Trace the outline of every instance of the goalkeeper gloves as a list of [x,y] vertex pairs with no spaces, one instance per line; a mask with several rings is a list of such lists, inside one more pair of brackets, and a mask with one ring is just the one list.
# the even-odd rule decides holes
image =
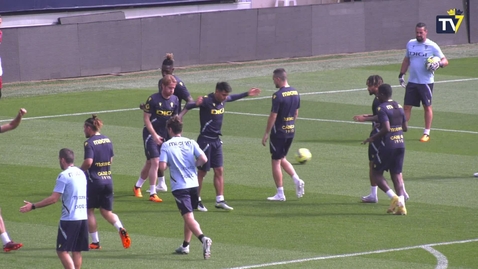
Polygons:
[[430,71],[436,71],[440,66],[440,62],[433,62],[430,66]]
[[406,87],[405,82],[404,75],[405,75],[404,73],[400,73],[399,76],[398,75],[400,85],[404,88]]

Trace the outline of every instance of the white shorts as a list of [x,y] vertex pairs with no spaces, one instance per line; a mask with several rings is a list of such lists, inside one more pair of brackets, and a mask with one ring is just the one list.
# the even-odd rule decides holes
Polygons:
[[4,75],[3,74],[3,71],[1,61],[1,56],[0,59],[0,76]]

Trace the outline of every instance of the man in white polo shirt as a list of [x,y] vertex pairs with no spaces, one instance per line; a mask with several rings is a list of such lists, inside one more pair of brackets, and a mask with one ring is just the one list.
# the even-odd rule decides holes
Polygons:
[[[25,205],[20,208],[21,212],[25,213],[35,209],[48,206],[57,202],[61,197],[62,207],[62,212],[58,229],[57,244],[57,254],[65,268],[72,269],[81,267],[82,261],[81,251],[89,251],[88,240],[87,209],[87,183],[85,173],[79,168],[74,165],[74,151],[64,148],[59,151],[59,161],[62,171],[57,178],[55,187],[51,195],[39,202],[35,203],[24,201]],[[68,255],[71,251],[72,256]]]
[[[430,131],[433,117],[432,104],[432,100],[434,80],[434,71],[441,67],[448,66],[448,61],[438,45],[427,37],[427,29],[426,24],[421,22],[416,25],[416,38],[409,41],[406,47],[406,53],[401,66],[399,77],[399,82],[401,86],[406,88],[403,107],[407,121],[410,119],[412,107],[419,107],[421,102],[423,104],[425,123],[424,133],[419,142],[428,142],[430,139]],[[430,70],[427,69],[426,62],[430,56],[440,57],[440,61],[434,64]],[[405,80],[404,76],[408,69],[409,77],[407,85],[405,87]]]

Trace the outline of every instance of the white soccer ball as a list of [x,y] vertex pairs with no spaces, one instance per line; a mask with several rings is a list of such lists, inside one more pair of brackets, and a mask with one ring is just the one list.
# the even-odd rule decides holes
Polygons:
[[432,56],[428,57],[425,63],[426,67],[426,69],[430,71],[435,71],[432,69],[432,65],[436,63],[439,63],[441,59],[439,57],[435,56]]
[[295,157],[296,161],[300,164],[304,164],[310,160],[312,156],[311,152],[306,148],[299,148],[295,154]]

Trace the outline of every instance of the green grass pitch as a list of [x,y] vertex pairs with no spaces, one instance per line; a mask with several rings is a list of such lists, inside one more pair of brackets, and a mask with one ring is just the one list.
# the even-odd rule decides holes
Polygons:
[[[25,214],[18,212],[24,200],[36,202],[51,194],[59,169],[57,155],[60,148],[67,147],[76,151],[76,166],[82,163],[84,136],[82,130],[84,120],[95,112],[105,123],[102,133],[112,138],[115,148],[113,169],[115,193],[115,210],[132,238],[132,248],[125,250],[115,229],[97,214],[102,250],[85,252],[83,256],[83,268],[477,268],[478,220],[476,197],[478,179],[473,178],[473,173],[478,171],[476,141],[478,137],[478,112],[476,108],[478,76],[478,45],[443,47],[450,62],[448,67],[437,71],[433,102],[434,116],[430,143],[419,143],[423,127],[423,108],[413,108],[409,132],[405,133],[406,149],[404,176],[406,188],[411,197],[407,204],[408,216],[394,216],[385,214],[390,201],[379,190],[379,204],[361,204],[360,197],[369,193],[367,147],[359,143],[369,135],[370,125],[355,123],[352,118],[354,114],[370,113],[372,99],[364,87],[368,75],[379,74],[393,87],[395,100],[402,104],[404,91],[398,84],[397,78],[403,54],[402,50],[320,57],[178,68],[175,73],[184,81],[194,97],[212,92],[217,81],[229,81],[235,94],[256,86],[262,89],[262,95],[227,104],[223,132],[225,163],[225,198],[235,211],[225,212],[214,209],[215,196],[211,173],[206,177],[202,195],[203,201],[209,212],[194,212],[206,235],[213,239],[211,260],[203,261],[200,241],[193,239],[189,256],[171,254],[182,242],[182,221],[170,192],[160,195],[165,202],[157,204],[133,196],[132,188],[145,161],[142,145],[142,112],[137,108],[156,88],[159,71],[77,79],[5,84],[0,102],[0,124],[4,124],[14,117],[21,106],[29,111],[19,129],[0,135],[0,204],[10,238],[24,244],[24,248],[13,252],[0,254],[0,268],[61,268],[55,249],[56,235],[61,205],[57,204]],[[304,198],[296,199],[293,182],[287,175],[283,176],[287,202],[270,202],[265,199],[275,193],[268,149],[260,144],[270,109],[270,96],[275,90],[272,80],[272,70],[283,66],[289,73],[289,83],[300,91],[302,100],[295,139],[288,157],[293,163],[295,150],[302,147],[310,149],[313,156],[309,163],[294,166],[306,185]],[[198,112],[194,110],[185,115],[185,137],[196,138],[199,130]]]

